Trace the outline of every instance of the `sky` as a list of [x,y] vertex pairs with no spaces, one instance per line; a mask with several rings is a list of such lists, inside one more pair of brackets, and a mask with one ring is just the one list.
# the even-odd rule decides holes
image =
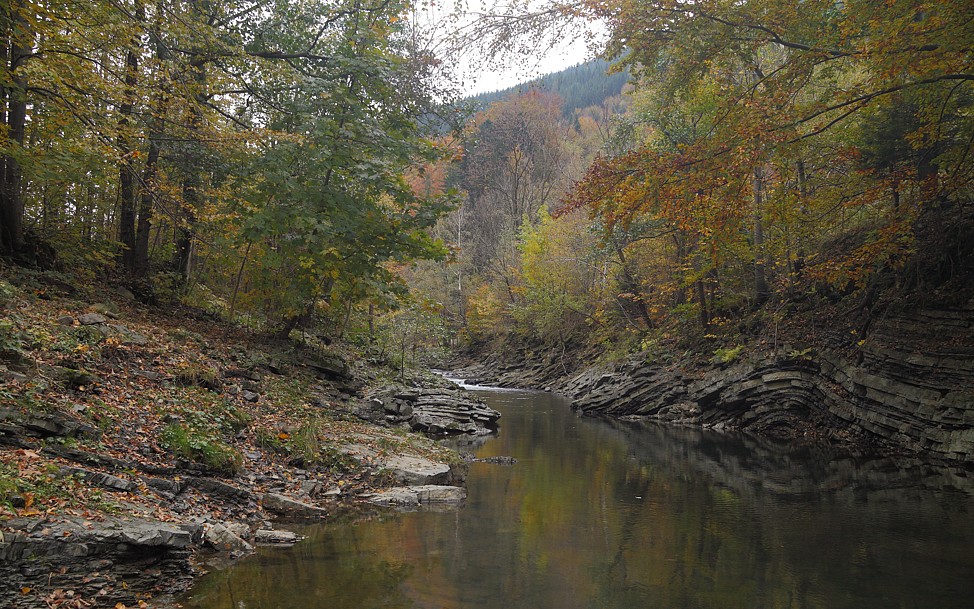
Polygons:
[[[561,24],[561,29],[550,27],[503,45],[504,51],[492,60],[485,57],[490,37],[482,34],[483,26],[473,25],[477,17],[488,13],[511,11],[505,5],[516,3],[523,8],[524,3],[516,0],[426,0],[415,8],[412,19],[427,40],[426,44],[452,69],[454,81],[465,96],[505,89],[541,76],[576,65],[594,57],[587,35],[594,35],[598,39],[601,28],[578,21]],[[541,5],[546,0],[526,0],[532,9]],[[456,41],[458,33],[466,35],[458,47]]]
[[465,69],[470,73],[464,80],[464,94],[469,95],[506,89],[546,74],[557,72],[591,59],[592,55],[583,44],[568,44],[564,49],[548,51],[535,57],[531,64],[520,67],[513,65],[492,67],[482,64],[474,64]]

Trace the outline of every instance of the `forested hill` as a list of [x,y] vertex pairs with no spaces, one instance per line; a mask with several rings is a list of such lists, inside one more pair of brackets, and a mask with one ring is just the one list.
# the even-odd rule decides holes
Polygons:
[[609,73],[611,63],[601,59],[595,59],[571,67],[561,71],[545,75],[507,89],[480,94],[472,98],[480,108],[485,108],[492,103],[506,98],[514,94],[534,89],[554,93],[563,99],[562,111],[565,116],[572,116],[574,111],[595,105],[599,105],[607,98],[619,95],[629,79],[628,69],[620,72]]

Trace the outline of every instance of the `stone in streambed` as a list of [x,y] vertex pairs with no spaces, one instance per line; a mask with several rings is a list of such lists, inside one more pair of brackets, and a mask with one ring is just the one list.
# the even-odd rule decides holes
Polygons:
[[215,523],[207,526],[204,533],[204,541],[209,545],[218,550],[228,552],[249,552],[253,550],[253,546],[222,524]]
[[421,486],[395,487],[378,492],[369,498],[369,502],[378,505],[395,507],[414,508],[438,505],[457,506],[463,503],[466,498],[466,490],[461,487],[441,485],[423,485]]
[[303,520],[308,519],[317,519],[324,518],[328,516],[327,510],[311,504],[300,501],[275,493],[268,493],[263,496],[262,502],[264,509],[281,517],[286,518]]
[[407,485],[420,485],[445,484],[451,481],[452,471],[449,465],[418,457],[400,455],[391,457],[382,464],[383,468],[387,470],[401,483]]
[[254,543],[260,545],[283,545],[287,546],[295,544],[303,538],[290,531],[263,529],[258,529],[254,535]]

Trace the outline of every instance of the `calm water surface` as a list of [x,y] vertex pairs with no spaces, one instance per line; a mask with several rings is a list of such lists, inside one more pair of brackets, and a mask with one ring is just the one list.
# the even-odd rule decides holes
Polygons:
[[906,461],[854,459],[823,452],[795,452],[773,444],[706,431],[577,418],[561,398],[541,393],[489,391],[480,394],[502,414],[500,434],[475,449],[478,457],[509,455],[520,460],[516,465],[471,464],[466,507],[455,512],[394,514],[358,524],[317,526],[302,531],[309,539],[290,549],[268,548],[228,569],[205,576],[183,603],[198,609],[257,609],[486,608],[509,609],[639,608],[686,609],[826,608],[941,609],[974,607],[974,483],[965,472]]

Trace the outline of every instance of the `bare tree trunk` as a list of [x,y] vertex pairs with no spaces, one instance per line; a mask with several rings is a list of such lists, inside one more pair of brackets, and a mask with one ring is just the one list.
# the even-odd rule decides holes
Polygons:
[[[10,71],[11,77],[8,85],[0,85],[0,105],[5,106],[6,112],[0,126],[6,128],[8,139],[17,146],[24,146],[27,109],[27,82],[24,69],[31,54],[31,43],[33,36],[30,26],[22,12],[22,3],[14,1],[10,4],[0,16],[3,21],[4,49],[4,60]],[[24,207],[22,182],[23,172],[19,162],[12,156],[6,155],[0,158],[0,253],[9,255],[19,253],[24,247],[23,223]]]
[[[161,151],[161,143],[164,133],[169,105],[168,82],[162,82],[151,108],[152,118],[148,133],[148,148],[146,161],[141,182],[140,200],[133,258],[133,270],[135,278],[145,278],[149,271],[150,241],[156,182]],[[160,62],[166,62],[170,56],[168,48],[162,40],[160,32],[163,12],[161,8],[156,11],[157,19],[149,33],[155,48],[156,59]]]
[[[799,222],[802,227],[806,223],[808,214],[807,206],[809,193],[805,163],[801,158],[796,163],[799,192]],[[801,276],[805,265],[806,250],[804,241],[803,230],[796,231],[797,248],[796,257],[793,267],[793,272],[796,278]]]
[[[184,204],[183,217],[180,223],[176,245],[176,260],[177,270],[188,285],[192,272],[195,244],[195,235],[196,213],[202,206],[202,164],[201,143],[193,142],[184,160],[185,165],[183,169],[185,173],[182,186]],[[204,59],[196,58],[190,62],[190,68],[196,89],[194,104],[190,109],[190,127],[193,132],[197,132],[203,127],[203,116],[199,105],[205,101],[206,72]]]
[[132,125],[138,76],[138,55],[135,48],[138,40],[132,40],[126,54],[123,100],[119,107],[119,114],[117,144],[121,156],[119,162],[119,219],[117,237],[122,246],[122,250],[119,254],[118,261],[123,270],[128,274],[132,274],[134,267],[136,204],[136,171],[133,164],[135,153],[129,131]]
[[614,237],[612,242],[623,271],[623,277],[626,291],[633,294],[633,302],[636,308],[638,314],[645,324],[647,329],[653,329],[655,325],[643,300],[641,290],[636,279],[629,266],[628,260],[624,253],[624,249]]
[[766,269],[766,257],[763,221],[764,199],[764,168],[756,167],[754,171],[753,182],[753,203],[752,218],[753,222],[754,278],[755,308],[761,306],[768,298],[770,294]]
[[703,280],[700,279],[695,282],[695,286],[699,309],[699,317],[702,327],[707,328],[711,320],[710,307],[709,309],[705,286]]

